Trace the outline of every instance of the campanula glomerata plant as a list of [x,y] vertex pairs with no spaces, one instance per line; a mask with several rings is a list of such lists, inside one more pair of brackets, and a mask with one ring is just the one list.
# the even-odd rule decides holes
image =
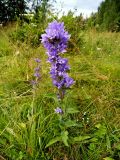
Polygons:
[[[62,141],[66,147],[67,145],[68,147],[68,131],[66,128],[67,122],[68,124],[68,119],[67,115],[66,108],[68,109],[68,105],[67,107],[64,100],[65,92],[66,94],[66,89],[70,88],[70,87],[74,82],[74,80],[70,77],[69,76],[67,72],[71,69],[70,68],[68,64],[68,59],[62,57],[61,55],[62,55],[66,52],[68,41],[70,38],[70,36],[64,27],[64,23],[54,21],[51,23],[49,23],[48,27],[45,31],[46,33],[41,36],[42,38],[42,42],[44,46],[47,51],[48,58],[48,62],[50,62],[51,66],[50,70],[50,74],[53,82],[53,85],[58,89],[57,98],[58,96],[59,106],[55,109],[55,113],[59,114],[58,115],[58,120],[55,125],[54,123],[53,129],[56,126],[58,126],[57,132],[54,132],[54,136],[52,140],[50,140],[46,146],[47,147],[58,141]],[[76,124],[73,122],[71,126],[74,124],[74,127]],[[69,119],[70,120],[69,122],[71,123],[71,120]]]

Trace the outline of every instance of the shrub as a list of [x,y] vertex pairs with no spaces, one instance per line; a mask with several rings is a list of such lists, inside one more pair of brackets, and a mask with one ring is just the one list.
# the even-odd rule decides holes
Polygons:
[[17,26],[19,27],[15,30],[17,31],[12,32],[10,35],[11,39],[15,42],[17,41],[18,42],[24,42],[29,45],[33,47],[38,47],[40,44],[40,37],[43,31],[43,29],[40,25],[38,28],[38,25],[33,23],[29,24],[25,23],[21,26]]
[[76,51],[76,46],[79,47],[81,47],[82,46],[84,42],[83,35],[84,25],[84,21],[82,15],[78,16],[79,17],[74,17],[74,12],[71,11],[70,10],[66,16],[62,16],[61,21],[65,22],[64,23],[66,28],[71,35],[71,39],[69,43],[69,50],[73,50]]

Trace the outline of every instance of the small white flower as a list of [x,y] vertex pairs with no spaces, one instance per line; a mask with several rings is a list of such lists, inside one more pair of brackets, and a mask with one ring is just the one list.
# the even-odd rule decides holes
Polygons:
[[103,49],[98,47],[97,46],[97,51],[101,51]]
[[15,53],[16,56],[20,54],[19,50],[18,49]]

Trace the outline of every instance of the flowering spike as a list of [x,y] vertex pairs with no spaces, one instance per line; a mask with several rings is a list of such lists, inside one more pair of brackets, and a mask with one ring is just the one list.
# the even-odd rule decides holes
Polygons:
[[48,51],[49,55],[53,56],[51,55],[55,56],[59,53],[61,53],[65,52],[65,51],[67,47],[67,43],[70,37],[70,34],[69,36],[68,32],[65,31],[64,27],[64,23],[60,23],[56,21],[53,22],[49,24],[47,29],[46,30],[46,34],[43,34],[42,37],[42,42],[44,46]]
[[59,95],[60,99],[63,99],[64,97],[65,89],[70,87],[74,82],[72,78],[70,78],[66,72],[70,69],[69,65],[68,64],[68,60],[65,58],[60,57],[60,54],[66,52],[67,45],[68,41],[70,38],[70,36],[66,30],[65,32],[64,23],[59,22],[55,21],[51,23],[49,23],[48,27],[45,31],[46,33],[41,36],[42,38],[42,42],[44,46],[47,50],[48,60],[51,64],[50,74],[53,81],[53,83],[59,90]]
[[34,59],[37,64],[36,68],[34,68],[34,72],[33,77],[34,75],[34,80],[31,81],[31,83],[33,86],[34,89],[38,83],[39,80],[41,76],[39,72],[40,72],[40,64],[41,60],[38,58],[36,58]]

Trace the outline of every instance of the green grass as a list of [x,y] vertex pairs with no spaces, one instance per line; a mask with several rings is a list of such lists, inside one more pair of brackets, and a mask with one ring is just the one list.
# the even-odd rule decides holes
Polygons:
[[[67,94],[64,102],[67,108],[76,108],[80,112],[65,116],[65,120],[70,119],[76,121],[77,126],[68,127],[67,130],[69,132],[70,138],[68,139],[69,147],[66,147],[61,141],[54,144],[47,148],[45,148],[49,141],[60,134],[60,130],[58,126],[58,116],[54,113],[54,109],[57,107],[58,103],[56,99],[56,90],[53,86],[49,74],[49,65],[46,61],[47,57],[42,46],[36,48],[32,48],[24,43],[18,45],[11,42],[8,35],[11,32],[12,28],[7,29],[2,29],[0,32],[0,114],[0,152],[1,158],[12,160],[57,160],[63,159],[66,160],[100,160],[106,157],[110,157],[116,160],[120,158],[120,142],[119,144],[120,136],[120,33],[100,33],[93,31],[88,31],[84,33],[84,45],[79,49],[77,45],[74,52],[69,52],[63,56],[68,57],[71,68],[69,75],[74,78],[75,83]],[[38,57],[42,60],[41,69],[41,74],[42,76],[34,98],[32,87],[30,83],[35,65],[34,58]],[[77,139],[75,144],[72,142],[72,137],[85,136],[90,136],[90,139],[83,140]],[[61,133],[65,134],[66,132]]]

